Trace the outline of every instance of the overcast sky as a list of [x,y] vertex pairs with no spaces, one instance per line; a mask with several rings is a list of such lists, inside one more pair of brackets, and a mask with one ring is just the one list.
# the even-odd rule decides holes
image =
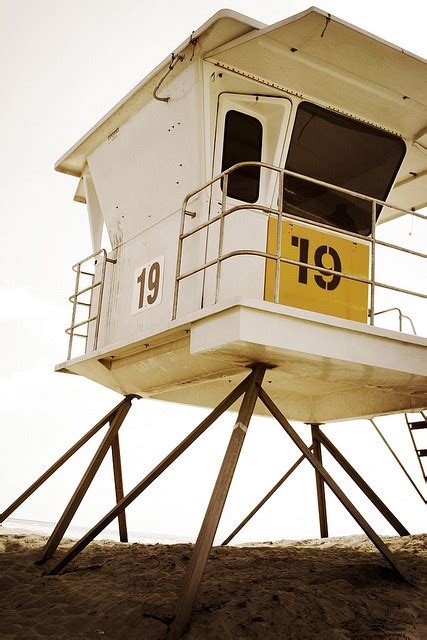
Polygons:
[[[52,373],[54,364],[65,359],[66,347],[64,328],[69,325],[70,309],[67,299],[74,287],[71,265],[91,251],[85,207],[72,202],[77,179],[53,172],[53,163],[155,66],[167,56],[200,25],[224,5],[219,2],[176,2],[133,0],[0,0],[0,50],[2,143],[0,147],[2,243],[0,256],[1,334],[0,393],[1,401],[0,510],[121,398],[116,394],[79,377]],[[233,417],[228,415],[129,509],[130,529],[196,536],[233,421]],[[143,400],[136,403],[121,433],[125,490],[129,490],[150,468],[200,421],[207,411]],[[273,420],[255,419],[251,425],[220,529],[220,536],[228,533],[299,455]],[[413,532],[426,530],[425,509],[366,421],[327,426],[326,430],[403,521]],[[320,8],[421,56],[426,56],[425,28],[427,13],[425,0],[387,1],[322,1]],[[311,537],[317,535],[314,474],[306,463],[242,533],[241,540]],[[57,520],[94,450],[94,441],[16,512],[15,517]],[[114,503],[111,462],[108,458],[76,517],[75,524],[93,524]],[[228,7],[270,24],[310,7],[310,2],[266,0],[262,2],[229,0]],[[379,421],[392,441],[398,446],[410,469],[417,475],[416,461],[401,417]],[[331,535],[360,532],[356,525],[328,493]],[[357,493],[350,489],[352,497],[379,532],[392,533],[389,527]],[[299,425],[299,433],[306,434],[305,426]]]

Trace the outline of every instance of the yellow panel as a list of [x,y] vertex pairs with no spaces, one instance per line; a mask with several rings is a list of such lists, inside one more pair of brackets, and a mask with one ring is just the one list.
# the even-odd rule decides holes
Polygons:
[[[367,322],[368,312],[368,293],[369,285],[338,276],[327,274],[305,267],[281,262],[280,274],[279,303],[361,322]],[[282,243],[281,256],[293,260],[319,266],[359,277],[368,278],[370,249],[368,244],[350,239],[340,235],[321,231],[304,225],[283,221],[282,226]],[[264,300],[274,301],[275,261],[267,259],[266,266]],[[277,218],[269,218],[267,237],[267,253],[277,254]]]

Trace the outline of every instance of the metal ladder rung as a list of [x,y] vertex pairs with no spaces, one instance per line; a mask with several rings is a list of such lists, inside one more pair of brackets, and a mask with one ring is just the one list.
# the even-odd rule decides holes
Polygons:
[[[104,288],[107,263],[115,264],[118,260],[107,257],[106,249],[100,249],[72,266],[72,270],[76,273],[75,288],[74,293],[68,298],[73,306],[71,324],[65,331],[69,336],[67,361],[71,359],[72,354],[74,337],[84,338],[85,342],[85,349],[87,349],[90,332],[89,327],[90,323],[95,322],[92,348],[97,349],[99,327]],[[80,322],[76,322],[76,313],[81,306],[86,307],[88,318]],[[91,277],[91,284],[79,290],[81,276]],[[90,292],[89,302],[80,301],[79,297]],[[94,301],[92,297],[94,290],[99,287],[99,295],[98,299]],[[87,333],[81,333],[82,329],[78,332],[75,330],[81,327],[86,327]],[[86,270],[93,267],[88,263],[93,260],[95,266],[93,271]],[[97,275],[100,266],[99,280],[95,281]],[[95,314],[91,316],[91,312],[95,311]]]
[[94,321],[98,318],[98,315],[96,315],[73,325],[72,325],[65,330],[66,333],[74,332],[74,329],[87,324]]
[[94,283],[91,285],[82,289],[79,291],[73,294],[69,297],[69,301],[73,303],[74,303],[75,299],[77,302],[77,297],[85,293],[94,289],[102,284],[101,280],[98,282]]
[[409,426],[411,430],[415,430],[427,428],[427,421],[425,420],[421,421],[418,421],[410,423],[409,422]]

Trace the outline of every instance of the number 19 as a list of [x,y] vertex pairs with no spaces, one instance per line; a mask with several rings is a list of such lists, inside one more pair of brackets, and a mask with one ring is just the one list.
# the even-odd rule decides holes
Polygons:
[[161,303],[162,291],[162,286],[164,262],[164,256],[161,256],[150,262],[135,269],[133,294],[132,313],[136,313],[143,310]]
[[[325,245],[321,245],[316,248],[314,256],[314,264],[319,267],[327,269],[328,267],[323,262],[324,255],[331,255],[333,262],[332,270],[342,272],[342,266],[340,257],[337,251],[332,247]],[[341,276],[334,274],[321,273],[321,275],[314,275],[315,282],[321,288],[330,291],[335,290],[338,286],[341,280]],[[299,257],[299,262],[308,263],[309,249],[309,239],[301,238],[293,235],[291,239],[292,245],[300,248]],[[298,268],[298,282],[302,284],[307,284],[308,267],[301,264]]]

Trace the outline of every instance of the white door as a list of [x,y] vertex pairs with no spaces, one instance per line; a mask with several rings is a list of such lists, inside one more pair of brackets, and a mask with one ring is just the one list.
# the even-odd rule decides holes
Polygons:
[[[245,161],[259,161],[276,166],[280,163],[285,137],[290,118],[291,102],[287,98],[224,93],[219,98],[212,177],[234,164]],[[277,182],[277,172],[257,167],[246,167],[229,175],[227,188],[226,209],[242,206],[249,207],[237,210],[225,217],[221,256],[236,251],[253,250],[266,251],[268,213],[251,207],[251,205],[270,207]],[[202,307],[214,304],[218,293],[218,303],[238,297],[263,299],[265,266],[265,258],[251,255],[237,255],[222,261],[219,273],[216,264],[205,271]],[[220,223],[216,222],[209,227],[206,245],[206,261],[215,260],[218,256],[220,237]],[[217,181],[212,188],[209,216],[211,220],[220,213],[223,197],[223,182]]]

